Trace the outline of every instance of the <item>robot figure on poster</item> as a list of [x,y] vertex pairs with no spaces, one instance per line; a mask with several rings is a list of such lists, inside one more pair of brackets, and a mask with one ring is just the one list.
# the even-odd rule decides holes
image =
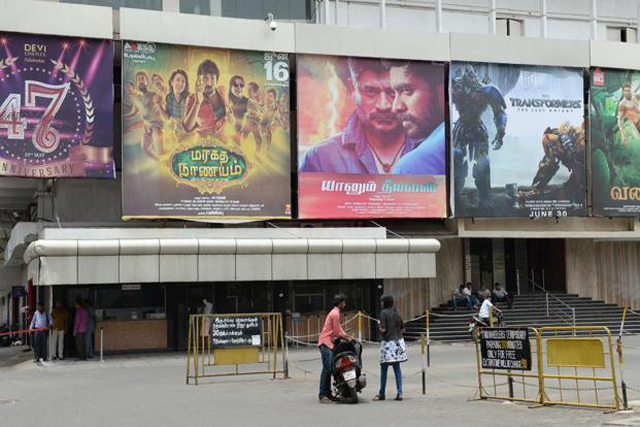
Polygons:
[[585,143],[584,126],[573,127],[569,122],[564,122],[557,128],[547,128],[544,132],[542,140],[544,155],[539,164],[538,170],[533,180],[530,191],[519,193],[522,200],[530,197],[536,197],[542,194],[551,180],[563,164],[570,172],[570,177],[564,184],[564,188],[567,194],[579,193],[584,191],[584,161]]
[[459,115],[458,120],[454,123],[452,140],[453,144],[455,195],[459,196],[463,187],[468,174],[469,164],[474,161],[472,172],[478,194],[478,207],[480,211],[491,210],[490,194],[491,186],[489,148],[489,137],[487,129],[482,121],[482,115],[488,108],[492,109],[496,131],[496,135],[492,142],[493,149],[498,150],[502,147],[507,123],[506,104],[501,91],[494,85],[481,82],[472,66],[468,64],[453,77],[451,85],[451,99]]

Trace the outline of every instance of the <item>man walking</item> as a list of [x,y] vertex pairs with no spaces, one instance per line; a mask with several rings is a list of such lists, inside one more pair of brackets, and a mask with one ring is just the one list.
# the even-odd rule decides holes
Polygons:
[[47,357],[47,352],[48,330],[52,323],[50,315],[45,311],[44,302],[38,302],[37,307],[37,311],[35,312],[30,325],[30,330],[39,329],[45,329],[43,330],[38,330],[34,332],[34,362],[44,361]]
[[53,311],[53,327],[51,344],[50,349],[50,355],[53,360],[60,359],[64,359],[64,338],[69,316],[69,314],[60,301],[56,301],[56,307]]
[[321,353],[322,365],[323,365],[320,379],[319,396],[320,403],[332,403],[335,399],[331,393],[331,377],[334,341],[338,337],[350,342],[353,339],[347,335],[340,324],[340,316],[344,309],[346,304],[346,295],[339,294],[334,297],[334,307],[330,312],[325,320],[323,328],[318,340],[318,346]]

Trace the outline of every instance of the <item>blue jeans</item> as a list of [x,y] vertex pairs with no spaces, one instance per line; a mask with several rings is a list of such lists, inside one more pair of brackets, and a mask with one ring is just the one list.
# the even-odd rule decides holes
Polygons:
[[319,349],[321,353],[322,365],[322,370],[320,378],[319,394],[319,398],[331,396],[331,384],[332,358],[333,354],[332,350],[325,345],[320,345]]
[[85,339],[85,356],[88,358],[94,358],[93,347],[94,330],[89,330],[89,328],[86,332]]
[[400,364],[400,362],[395,362],[393,363],[381,363],[380,388],[378,395],[381,397],[385,397],[386,389],[387,378],[388,368],[390,365],[393,366],[394,373],[396,381],[397,392],[397,396],[402,396],[402,374]]
[[458,305],[465,305],[469,307],[470,308],[472,308],[472,304],[470,298],[468,297],[452,297],[452,302],[454,309],[458,307]]

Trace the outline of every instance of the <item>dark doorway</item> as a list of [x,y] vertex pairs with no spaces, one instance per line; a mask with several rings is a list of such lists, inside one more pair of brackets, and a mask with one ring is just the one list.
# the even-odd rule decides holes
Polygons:
[[495,282],[499,282],[506,287],[507,291],[514,294],[526,294],[546,291],[561,293],[566,292],[565,240],[561,239],[471,239],[469,247],[471,264],[470,269],[471,281],[476,289],[483,285],[492,289]]
[[186,349],[187,345],[189,310],[188,287],[184,285],[179,284],[175,285],[168,285],[166,288],[166,313],[168,333],[168,345],[176,350]]
[[561,239],[528,239],[527,244],[528,266],[529,266],[528,273],[530,280],[536,284],[536,291],[541,291],[540,287],[550,292],[566,293],[566,287],[565,241]]

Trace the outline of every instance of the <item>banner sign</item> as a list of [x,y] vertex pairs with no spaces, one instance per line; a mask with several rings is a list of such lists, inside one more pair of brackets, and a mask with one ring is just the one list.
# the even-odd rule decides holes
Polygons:
[[452,176],[452,206],[456,217],[557,217],[586,215],[585,164],[585,138],[582,70],[572,68],[453,62],[451,66],[450,79],[450,101]]
[[0,32],[0,175],[35,178],[76,177],[99,178],[115,178],[113,156],[113,47],[111,41]]
[[297,55],[297,67],[299,218],[399,218],[406,217],[439,218],[446,217],[444,97],[444,65],[422,62],[306,55]]
[[590,87],[590,128],[591,166],[593,214],[597,216],[639,216],[640,210],[640,71],[604,69],[597,68],[591,70]]
[[531,353],[528,329],[482,328],[478,332],[481,349],[481,364],[483,369],[506,369],[531,370]]
[[124,41],[123,47],[123,218],[291,218],[290,156],[289,54],[180,46]]
[[211,325],[211,348],[242,347],[258,347],[262,345],[262,322],[260,317],[256,316],[234,317],[215,317]]

